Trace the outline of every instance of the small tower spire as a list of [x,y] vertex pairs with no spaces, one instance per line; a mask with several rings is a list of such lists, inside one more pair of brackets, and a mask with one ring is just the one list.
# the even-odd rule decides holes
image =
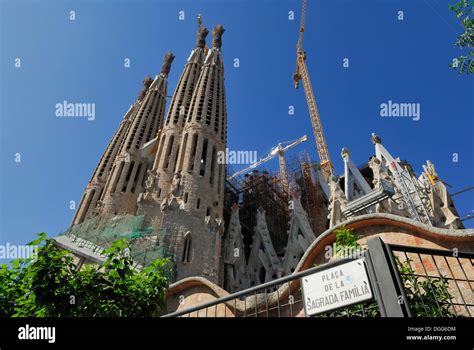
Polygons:
[[212,33],[213,35],[213,47],[216,48],[220,49],[222,45],[222,36],[225,31],[225,30],[222,25],[219,24],[215,26]]
[[209,32],[208,31],[202,24],[202,17],[200,13],[197,18],[198,22],[198,26],[197,39],[196,45],[197,47],[202,48],[207,52],[206,38]]
[[160,73],[166,76],[168,76],[169,73],[171,68],[171,65],[175,57],[173,53],[169,52],[167,52],[164,57],[163,62]]
[[144,145],[155,137],[157,131],[163,127],[168,83],[167,79],[174,57],[172,53],[168,52],[164,56],[160,73],[152,80],[148,77],[144,78],[142,91],[139,96],[140,106],[124,137],[100,199],[103,205],[102,212],[109,214],[134,214],[136,210],[136,202],[139,194],[145,191],[144,180],[148,170],[153,166],[153,159],[149,159],[141,150]]
[[[202,24],[202,16],[198,14],[198,30],[196,36],[196,46],[191,52],[172,97],[164,126],[160,133],[157,150],[155,156],[153,168],[153,172],[158,174],[158,184],[152,197],[160,201],[167,197],[172,189],[171,183],[176,177],[176,173],[175,169],[182,138],[182,131],[190,108],[192,104],[192,99],[204,61],[206,54],[206,37],[209,32]],[[156,205],[145,202],[139,204],[138,213],[150,213]]]

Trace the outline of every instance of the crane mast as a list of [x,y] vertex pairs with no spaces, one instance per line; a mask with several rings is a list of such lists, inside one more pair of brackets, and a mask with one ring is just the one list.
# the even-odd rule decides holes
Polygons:
[[299,35],[297,46],[297,56],[296,71],[293,76],[295,88],[298,88],[300,79],[302,81],[308,106],[312,126],[316,142],[316,146],[320,162],[320,169],[325,179],[328,180],[333,171],[333,166],[330,160],[329,154],[321,123],[317,106],[306,63],[306,54],[303,50],[303,43],[305,27],[305,20],[307,4],[307,0],[303,0]]
[[278,151],[279,161],[280,177],[281,185],[284,190],[288,190],[288,177],[287,173],[286,162],[284,155],[284,151],[280,148]]

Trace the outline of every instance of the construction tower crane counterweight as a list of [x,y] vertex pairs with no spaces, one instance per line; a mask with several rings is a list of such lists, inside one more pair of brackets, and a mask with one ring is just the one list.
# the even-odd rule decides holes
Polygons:
[[300,80],[303,81],[303,86],[308,106],[312,126],[315,137],[317,150],[320,161],[320,169],[325,179],[328,180],[333,171],[333,166],[331,162],[320,119],[318,110],[315,99],[314,94],[306,64],[306,54],[303,50],[303,43],[305,27],[305,20],[307,4],[307,0],[303,0],[300,27],[297,48],[297,57],[296,70],[293,76],[295,88],[298,88]]

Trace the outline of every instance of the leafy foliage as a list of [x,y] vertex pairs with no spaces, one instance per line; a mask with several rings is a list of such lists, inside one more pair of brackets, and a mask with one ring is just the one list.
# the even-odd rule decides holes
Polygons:
[[43,244],[34,258],[16,260],[7,265],[0,265],[0,316],[24,317],[28,316],[45,317],[78,316],[158,316],[163,307],[166,291],[173,274],[168,259],[157,260],[141,270],[134,267],[127,242],[121,240],[116,242],[105,253],[105,261],[100,265],[85,265],[81,270],[77,269],[70,253],[57,247],[52,239],[47,239],[44,233],[29,245]]
[[352,247],[356,247],[356,248],[360,246],[358,242],[357,242],[360,238],[360,236],[353,233],[352,229],[348,228],[344,225],[341,226],[341,227],[336,230],[335,229],[336,237],[336,244],[341,246]]
[[353,234],[352,230],[348,228],[343,224],[341,227],[335,230],[336,235],[335,246],[335,255],[342,257],[347,257],[351,256],[355,257],[355,253],[358,251],[362,251],[362,246],[357,242],[361,237],[358,235]]
[[452,68],[458,70],[460,74],[466,72],[470,74],[474,72],[474,49],[473,51],[474,43],[474,1],[464,0],[460,0],[454,5],[450,5],[449,7],[455,14],[457,19],[459,19],[464,29],[464,32],[458,36],[455,45],[461,49],[468,49],[467,54],[459,56],[450,66]]
[[411,260],[407,260],[402,262],[397,257],[396,259],[397,265],[405,287],[405,291],[412,314],[416,316],[431,317],[449,317],[454,316],[449,309],[452,297],[449,292],[449,284],[446,278],[442,277],[438,279],[422,278],[415,276],[410,264]]

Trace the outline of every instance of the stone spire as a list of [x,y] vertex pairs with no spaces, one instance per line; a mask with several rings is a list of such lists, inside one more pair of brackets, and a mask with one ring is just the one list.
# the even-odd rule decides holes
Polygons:
[[222,25],[216,25],[213,30],[213,47],[216,48],[220,49],[222,45],[222,41],[221,38],[225,30]]
[[167,52],[164,57],[162,67],[160,73],[161,74],[165,75],[167,77],[170,71],[171,67],[171,65],[175,57],[172,52]]
[[[202,276],[216,283],[221,283],[223,279],[223,263],[221,257],[221,243],[223,232],[223,207],[224,201],[225,157],[219,157],[224,161],[218,162],[218,155],[225,152],[226,142],[226,120],[227,120],[223,62],[220,50],[221,37],[223,30],[221,26],[216,26],[213,32],[215,46],[209,49],[195,84],[194,91],[185,104],[186,114],[178,115],[178,121],[176,125],[181,131],[177,133],[174,127],[173,146],[177,140],[176,149],[167,145],[167,138],[161,143],[159,151],[165,153],[158,154],[160,179],[167,177],[168,189],[162,196],[160,227],[173,231],[176,243],[175,259],[177,270],[177,279],[193,276]],[[190,57],[192,63],[199,56],[202,48],[198,46]],[[174,174],[170,183],[171,173],[165,171],[166,166],[170,169],[174,169]]]
[[207,28],[203,27],[200,24],[196,37],[196,47],[202,49],[206,47],[206,38],[208,34],[208,32]]
[[192,99],[183,133],[176,172],[183,174],[183,196],[185,208],[199,215],[222,218],[223,199],[225,171],[225,164],[218,164],[218,152],[225,152],[226,142],[226,127],[227,119],[224,80],[224,70],[222,57],[219,46],[221,45],[221,36],[224,30],[221,25],[217,25],[213,31],[213,46],[208,53]]
[[153,80],[149,77],[145,77],[142,83],[142,88],[136,101],[125,114],[116,132],[113,136],[101,158],[85,190],[72,222],[73,225],[82,223],[87,218],[92,217],[102,204],[99,200],[103,194],[103,190],[117,156],[121,147],[139,109],[146,92]]
[[206,41],[208,30],[200,25],[197,34],[197,39],[196,46],[191,52],[172,97],[164,128],[161,132],[157,151],[155,157],[153,171],[159,178],[155,196],[156,199],[162,199],[166,197],[170,194],[172,182],[175,177],[175,170],[177,158],[181,140],[182,130],[185,120],[189,110],[192,98],[201,70],[204,60]]
[[142,83],[144,87],[139,96],[140,106],[122,142],[101,198],[103,202],[103,212],[107,214],[134,214],[136,210],[136,201],[139,193],[144,191],[147,170],[152,167],[153,159],[149,159],[148,155],[141,151],[144,145],[155,137],[158,131],[163,125],[168,83],[167,78],[174,57],[173,53],[166,53],[160,73],[152,80],[147,76]]

